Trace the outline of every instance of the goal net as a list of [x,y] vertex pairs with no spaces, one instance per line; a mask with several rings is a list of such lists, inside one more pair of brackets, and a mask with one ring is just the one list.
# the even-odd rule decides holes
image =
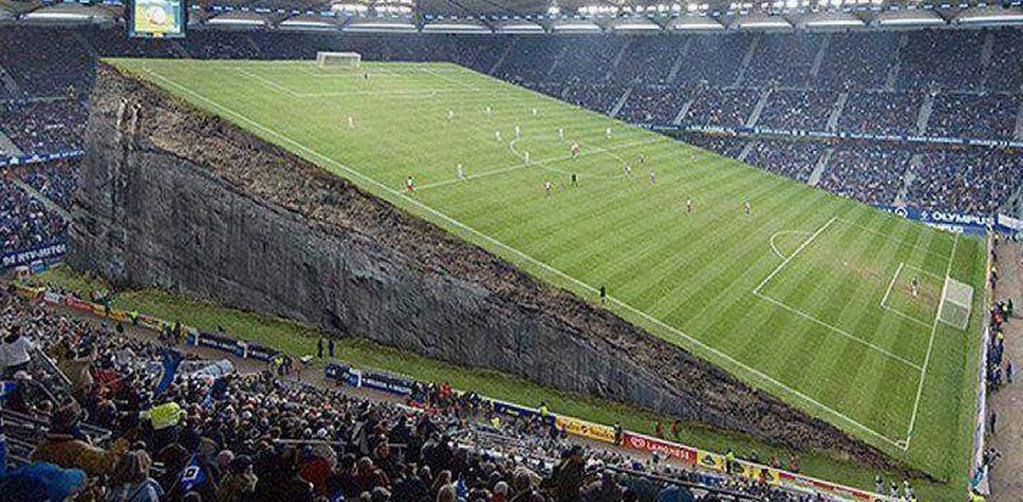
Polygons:
[[939,320],[944,323],[962,330],[966,329],[970,318],[974,289],[969,285],[947,277],[943,289],[941,302],[939,308]]
[[344,68],[359,68],[361,61],[361,54],[354,52],[317,52],[317,64],[319,67]]

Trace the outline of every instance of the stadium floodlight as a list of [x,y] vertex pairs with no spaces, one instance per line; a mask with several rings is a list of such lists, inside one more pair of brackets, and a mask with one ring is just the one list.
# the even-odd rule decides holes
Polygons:
[[359,68],[361,63],[361,54],[356,52],[317,52],[316,62],[319,67],[324,68],[330,67],[337,68]]

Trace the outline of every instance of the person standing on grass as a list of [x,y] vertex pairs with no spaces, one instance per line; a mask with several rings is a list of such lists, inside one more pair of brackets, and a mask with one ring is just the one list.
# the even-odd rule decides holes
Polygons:
[[317,357],[322,360],[324,353],[324,346],[323,339],[322,337],[318,339],[317,348]]
[[991,435],[995,435],[996,433],[997,413],[994,411],[992,411],[990,416],[989,423],[989,431]]
[[602,304],[606,303],[607,295],[607,291],[606,286],[602,285],[599,290],[599,294],[600,300]]
[[328,341],[328,345],[329,355],[332,358],[336,357],[335,356],[335,340],[331,337]]

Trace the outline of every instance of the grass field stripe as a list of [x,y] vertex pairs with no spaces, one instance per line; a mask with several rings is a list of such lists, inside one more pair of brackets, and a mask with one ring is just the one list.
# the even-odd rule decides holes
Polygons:
[[759,292],[753,292],[754,295],[779,307],[787,311],[828,329],[884,355],[915,369],[920,370],[922,367],[918,364],[891,352],[886,349],[830,324],[800,310],[790,306],[781,301]]
[[243,69],[244,70],[238,70],[238,72],[263,84],[278,92],[280,92],[291,97],[299,97],[300,94],[285,86],[266,78],[260,76]]
[[[526,260],[539,268],[547,270],[561,278],[590,292],[597,292],[595,288],[487,235],[416,200],[402,197],[401,193],[388,186],[318,152],[273,129],[263,125],[232,109],[203,96],[149,69],[144,69],[145,72],[184,93],[190,95],[214,108],[230,114],[260,130],[277,138],[310,155],[320,159],[385,192],[401,198],[424,211]],[[751,367],[681,331],[653,317],[648,314],[614,298],[608,297],[611,302],[692,344],[696,347],[800,400],[821,412],[831,415],[849,426],[885,443],[901,450],[905,449],[901,444],[836,410],[756,369]],[[835,220],[834,216],[825,226]]]
[[898,277],[902,270],[905,264],[904,262],[900,262],[900,263],[888,286],[884,295],[880,303],[881,306],[884,307],[893,289]]
[[954,261],[958,240],[958,234],[955,234],[953,245],[946,269],[946,280],[943,286],[941,298],[933,323],[923,366],[921,370],[921,374],[911,416],[910,424],[908,430],[905,442],[907,450],[913,435],[915,424],[927,372],[927,368],[932,352],[934,339],[938,325],[947,285],[947,278],[950,277],[952,265]]
[[784,259],[782,263],[776,268],[759,284],[753,289],[753,293],[757,294],[761,288],[769,282],[774,277],[804,249],[831,225],[838,217],[833,217],[819,228],[788,257]]
[[[541,166],[547,164],[571,159],[572,155],[564,155],[562,156],[533,161],[529,164],[518,163],[505,167],[482,172],[474,175],[465,176],[466,180],[476,179],[517,170],[532,166]],[[666,140],[663,138],[656,138],[630,143],[621,144],[610,148],[614,150],[631,148],[637,146],[652,144]],[[450,185],[462,181],[457,178],[453,178],[424,185],[417,187],[417,191],[422,190]],[[603,150],[584,152],[580,153],[578,157],[590,156],[602,153],[610,153],[610,150]],[[514,155],[519,154],[513,150]]]
[[[875,235],[883,237],[887,239],[892,239],[902,241],[903,239],[894,237],[893,235],[881,232],[862,224],[852,221],[839,218],[842,222],[856,227],[865,232],[871,233]],[[927,249],[925,249],[920,252],[942,258],[942,260],[948,259],[946,256]]]

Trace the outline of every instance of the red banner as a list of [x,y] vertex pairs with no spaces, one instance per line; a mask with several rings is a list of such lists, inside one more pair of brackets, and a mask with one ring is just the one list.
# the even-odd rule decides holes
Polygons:
[[650,453],[656,452],[672,459],[678,460],[687,465],[695,465],[697,460],[697,450],[677,444],[651,437],[637,434],[627,431],[623,431],[622,436],[622,443],[627,448],[639,451]]

